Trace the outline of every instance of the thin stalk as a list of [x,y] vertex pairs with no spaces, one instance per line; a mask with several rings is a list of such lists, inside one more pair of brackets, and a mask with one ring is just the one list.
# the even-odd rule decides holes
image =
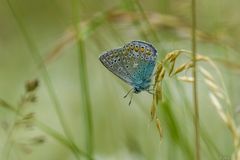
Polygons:
[[[80,87],[80,91],[82,103],[82,108],[84,111],[85,121],[86,125],[85,126],[86,146],[88,155],[91,157],[93,156],[93,125],[92,118],[90,96],[88,78],[87,71],[86,58],[85,47],[83,38],[81,34],[81,29],[79,23],[79,19],[72,19],[74,20],[74,24],[76,35],[77,46],[78,52],[78,57],[79,73]],[[76,0],[72,0],[72,3],[73,17],[79,17],[78,14],[78,9],[79,11],[78,3],[77,5]]]
[[[137,29],[138,33],[140,37],[146,40],[148,40],[147,32],[146,34],[143,29],[141,29],[140,25],[141,23],[139,19],[137,17],[136,21],[135,18],[132,23]],[[133,10],[133,13],[137,12],[137,9],[136,8],[133,0],[122,0],[124,4],[125,2],[127,7],[128,5],[128,10],[132,12]]]
[[192,8],[191,12],[192,20],[192,54],[193,64],[193,68],[192,72],[194,80],[193,85],[193,97],[194,107],[195,117],[194,121],[195,127],[195,149],[196,155],[195,159],[198,160],[200,160],[200,137],[199,132],[200,134],[199,119],[199,108],[198,103],[197,86],[197,76],[196,69],[197,71],[196,58],[196,51],[197,47],[196,40],[196,0],[192,0]]
[[149,29],[151,33],[154,38],[155,41],[158,42],[159,42],[159,40],[158,36],[154,30],[151,24],[148,19],[147,15],[146,15],[142,6],[140,2],[138,1],[140,0],[135,0],[135,2],[140,12],[140,13],[143,18],[144,21],[145,19],[146,24],[147,24]]
[[9,130],[8,135],[7,133],[6,141],[4,145],[5,146],[3,150],[3,159],[4,159],[8,160],[9,158],[9,157],[13,143],[11,140],[11,139],[14,135],[14,132],[16,128],[17,120],[17,114],[20,114],[20,108],[23,106],[19,105],[18,105],[16,110],[16,114],[14,116],[13,124]]
[[[36,118],[34,125],[35,123],[36,127],[49,136],[57,141],[61,144],[69,149],[74,153],[78,154],[76,155],[81,154],[83,156],[87,157],[92,160],[93,158],[88,155],[88,154],[81,150],[75,145],[73,144],[61,134],[59,133],[58,132],[37,119]],[[23,116],[15,107],[4,101],[0,98],[0,106],[5,108],[6,109],[16,114],[16,117],[18,117],[22,118]],[[77,155],[76,157],[78,157]]]
[[10,0],[7,0],[7,5],[8,3],[9,8],[13,15],[16,21],[19,28],[22,33],[30,52],[33,59],[36,63],[37,64],[42,64],[41,73],[43,77],[43,79],[47,87],[47,88],[50,98],[52,101],[59,120],[64,132],[68,139],[72,144],[74,144],[72,136],[64,118],[62,109],[61,108],[59,101],[54,90],[54,88],[49,76],[48,73],[47,69],[41,58],[40,53],[32,39],[27,31],[25,26],[23,22],[21,20],[18,15],[15,11],[10,2]]

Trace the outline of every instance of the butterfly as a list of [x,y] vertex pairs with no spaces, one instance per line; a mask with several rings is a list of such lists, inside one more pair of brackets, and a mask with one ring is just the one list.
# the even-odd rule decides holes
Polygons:
[[[153,75],[153,71],[155,67],[157,55],[157,50],[149,43],[142,41],[131,41],[123,46],[123,47],[118,48],[107,51],[100,55],[99,59],[104,66],[110,71],[125,82],[133,87],[124,97],[128,97],[126,96],[132,91],[137,94],[141,92],[142,91],[149,91],[149,88],[151,84],[151,80]],[[131,99],[129,103],[130,106],[132,98],[132,96]]]

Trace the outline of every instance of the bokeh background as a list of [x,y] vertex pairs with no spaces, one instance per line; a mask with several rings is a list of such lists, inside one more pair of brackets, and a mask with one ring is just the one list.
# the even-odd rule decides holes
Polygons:
[[[157,1],[149,0],[90,0],[86,1],[78,0],[65,1],[61,0],[0,0],[0,123],[0,160],[40,160],[44,159],[59,160],[89,159],[104,160],[193,160],[195,155],[192,94],[192,84],[180,81],[175,77],[166,77],[163,82],[163,102],[159,104],[158,114],[163,131],[163,138],[161,142],[154,122],[150,119],[150,108],[152,101],[152,95],[144,92],[134,96],[131,106],[128,106],[129,97],[125,99],[123,97],[131,87],[126,84],[109,72],[98,60],[99,55],[104,51],[121,46],[132,40],[143,40],[152,43],[159,52],[159,61],[168,53],[174,50],[181,49],[191,50],[191,2],[187,0],[161,0]],[[240,39],[239,0],[226,1],[222,0],[202,0],[197,2],[197,42],[198,52],[211,58],[215,61],[223,76],[226,87],[232,105],[227,109],[237,126],[239,119],[239,98],[240,48],[238,43]],[[208,89],[200,76],[198,92],[200,111],[201,159],[210,160],[230,159],[235,149],[232,135],[211,102]],[[26,85],[32,84],[34,79],[38,80],[39,86],[32,91],[26,90]],[[206,69],[219,79],[210,66],[205,65]],[[179,60],[178,64],[185,63],[185,58]],[[191,75],[190,71],[182,74]]]

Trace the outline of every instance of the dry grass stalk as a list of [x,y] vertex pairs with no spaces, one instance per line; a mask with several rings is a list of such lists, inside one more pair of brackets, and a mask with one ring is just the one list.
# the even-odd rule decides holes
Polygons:
[[158,130],[160,136],[160,140],[162,140],[163,136],[163,131],[161,126],[160,121],[157,117],[156,120],[156,126]]
[[[199,70],[202,76],[205,83],[209,89],[209,96],[212,103],[220,117],[226,125],[230,131],[232,135],[233,139],[233,143],[235,147],[235,151],[232,156],[234,160],[240,160],[240,134],[239,134],[234,120],[232,116],[228,113],[227,108],[231,106],[230,100],[228,95],[226,89],[221,73],[215,63],[208,57],[198,54],[196,58],[197,62],[204,62],[210,65],[214,70],[218,77],[216,79],[220,80],[221,85],[219,85],[212,74],[200,65]],[[167,54],[162,62],[157,66],[157,70],[155,75],[155,79],[153,100],[151,112],[152,119],[155,119],[157,128],[161,138],[162,136],[162,130],[159,119],[156,113],[157,109],[158,102],[162,100],[162,90],[161,83],[164,78],[165,72],[168,71],[170,77],[175,76],[180,73],[189,69],[192,68],[192,61],[190,56],[191,52],[186,50],[176,50]],[[175,69],[174,67],[177,59],[180,55],[184,55],[190,59],[190,61],[185,63],[181,65]],[[176,78],[182,81],[191,83],[195,80],[191,77],[183,76]],[[170,70],[165,70],[164,65],[162,65],[166,63],[171,64]],[[225,103],[227,105],[226,109],[221,105]]]

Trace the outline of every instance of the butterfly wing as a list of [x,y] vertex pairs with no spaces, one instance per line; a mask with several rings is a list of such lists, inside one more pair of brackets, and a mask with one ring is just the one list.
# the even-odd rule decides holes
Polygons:
[[124,46],[123,49],[122,59],[126,58],[125,62],[123,59],[124,66],[125,68],[127,73],[129,73],[132,83],[133,86],[145,85],[144,82],[149,83],[150,80],[155,66],[156,61],[157,53],[156,49],[150,44],[142,41],[132,41]]
[[100,55],[99,59],[104,66],[110,71],[124,81],[129,84],[132,84],[132,79],[130,75],[126,70],[123,65],[122,58],[123,48],[118,48],[106,52],[101,55]]

